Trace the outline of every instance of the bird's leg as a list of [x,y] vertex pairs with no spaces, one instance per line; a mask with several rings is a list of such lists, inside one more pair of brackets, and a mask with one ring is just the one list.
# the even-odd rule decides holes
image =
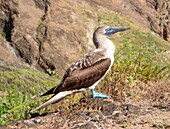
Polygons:
[[92,94],[93,98],[110,98],[110,97],[104,94],[100,93],[97,93],[93,90],[95,89],[91,89]]

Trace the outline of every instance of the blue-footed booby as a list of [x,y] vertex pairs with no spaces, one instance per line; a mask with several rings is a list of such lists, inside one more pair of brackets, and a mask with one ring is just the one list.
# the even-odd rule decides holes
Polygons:
[[55,103],[59,101],[65,97],[74,93],[80,92],[89,89],[91,90],[93,98],[108,98],[110,97],[101,93],[96,93],[94,90],[95,87],[107,73],[110,69],[114,61],[114,55],[115,47],[113,43],[109,38],[111,36],[115,33],[117,32],[124,31],[130,29],[127,27],[121,27],[101,26],[103,27],[98,27],[95,31],[93,35],[93,41],[96,48],[95,50],[71,65],[66,71],[59,85],[54,87],[42,95],[43,96],[53,94],[53,96],[48,100],[44,103],[35,109],[30,112],[33,112],[43,108],[51,104]]

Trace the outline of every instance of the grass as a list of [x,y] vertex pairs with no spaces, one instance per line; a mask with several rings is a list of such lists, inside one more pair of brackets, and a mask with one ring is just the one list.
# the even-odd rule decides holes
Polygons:
[[[161,92],[170,92],[170,87],[168,90],[168,84],[166,79],[169,77],[170,71],[170,63],[169,56],[164,55],[165,51],[170,51],[170,45],[162,39],[157,35],[152,34],[149,30],[142,28],[131,21],[127,19],[120,16],[119,14],[115,13],[108,14],[108,13],[103,12],[96,17],[95,21],[102,20],[103,24],[118,26],[127,26],[132,29],[118,34],[110,39],[115,43],[116,48],[114,65],[109,73],[101,83],[96,87],[96,91],[100,91],[120,100],[130,96],[138,98],[142,98],[144,94],[146,96],[151,93],[155,98],[162,94]],[[58,84],[60,79],[58,75],[54,77],[38,71],[31,70],[31,68],[24,68],[16,67],[0,64],[0,105],[0,125],[4,125],[16,120],[24,119],[28,117],[30,111],[36,107],[46,99],[38,97],[47,90],[54,86]],[[65,105],[66,109],[71,103],[79,102],[79,98],[87,94],[89,92],[84,92],[81,94],[77,94],[74,96],[67,97],[65,100],[60,102],[60,104]],[[41,113],[45,111],[50,111],[54,110],[53,104],[52,108],[49,105],[48,109],[43,109],[39,111]],[[161,90],[158,83],[157,88],[154,93],[154,86],[160,81],[158,80],[163,80],[161,84]],[[55,74],[53,70],[47,69],[47,73],[52,75]],[[87,24],[88,20],[83,21]],[[58,108],[58,103],[55,108]]]
[[[124,42],[123,46],[122,46],[117,50],[115,58],[115,63],[113,67],[109,77],[108,76],[108,80],[110,79],[110,82],[114,82],[116,83],[114,87],[116,86],[117,89],[119,83],[121,88],[122,86],[122,90],[118,89],[119,93],[121,90],[122,92],[118,94],[122,94],[121,95],[120,99],[122,96],[127,97],[128,95],[132,95],[131,96],[135,94],[136,98],[141,96],[140,92],[132,91],[138,87],[137,89],[138,89],[145,85],[142,83],[146,84],[149,82],[155,82],[164,78],[166,80],[169,75],[169,72],[170,68],[168,64],[166,64],[159,54],[163,51],[162,48],[158,49],[158,46],[154,43],[142,43],[141,42],[140,47],[133,45],[132,45],[128,40]],[[116,91],[111,89],[110,87],[110,91]]]
[[170,127],[170,125],[165,123],[161,123],[159,124],[153,124],[153,127],[156,127],[158,129],[166,129]]
[[7,35],[4,31],[1,35],[1,37],[4,41],[5,39],[6,41]]
[[153,87],[161,86],[158,83],[159,81],[164,80],[162,86],[164,90],[155,91],[155,94],[161,94],[157,96],[155,95],[158,98],[162,93],[162,91],[166,92],[170,92],[170,88],[167,88],[168,83],[168,79],[170,76],[170,60],[169,55],[163,54],[167,51],[170,51],[170,46],[167,42],[163,40],[157,35],[152,33],[148,30],[137,25],[131,21],[127,19],[122,17],[116,13],[112,14],[108,14],[102,13],[98,18],[103,21],[104,24],[112,26],[127,26],[131,28],[130,30],[119,33],[114,35],[111,39],[115,44],[116,48],[115,57],[115,61],[113,66],[111,70],[104,80],[99,85],[98,90],[118,99],[124,99],[128,96],[133,96],[140,99],[143,95],[150,96],[148,91],[148,95],[146,95],[146,91],[141,90],[144,89],[150,91],[150,88],[153,90],[155,89]]
[[58,84],[60,82],[59,81],[58,77],[51,77],[47,75],[44,73],[38,71],[34,71],[30,69],[19,68],[8,66],[1,64],[0,67],[0,95],[0,102],[1,100],[0,107],[0,125],[4,125],[7,124],[12,121],[17,120],[23,119],[27,117],[28,117],[30,110],[34,109],[37,106],[44,101],[45,101],[45,98],[42,98],[42,100],[39,100],[39,96],[48,89]]

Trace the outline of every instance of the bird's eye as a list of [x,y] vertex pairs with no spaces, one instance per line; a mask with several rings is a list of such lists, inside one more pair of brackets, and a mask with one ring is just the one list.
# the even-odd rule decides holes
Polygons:
[[110,30],[110,28],[106,28],[105,30],[106,32]]
[[113,30],[111,29],[113,28],[109,27],[104,30],[107,32],[109,32]]
[[105,30],[105,35],[108,36],[112,35],[113,33],[112,34],[113,30],[111,27],[107,27]]

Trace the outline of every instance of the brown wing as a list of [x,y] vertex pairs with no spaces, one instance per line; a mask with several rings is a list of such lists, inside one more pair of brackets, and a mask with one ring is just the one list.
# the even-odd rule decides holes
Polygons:
[[102,59],[91,66],[86,68],[81,69],[73,71],[71,75],[64,80],[63,84],[55,88],[53,92],[55,93],[55,94],[62,91],[74,90],[75,89],[87,88],[91,86],[97,81],[104,76],[107,70],[109,69],[111,61],[109,58],[105,58],[107,59]]
[[86,88],[92,85],[103,76],[109,67],[111,62],[110,59],[104,57],[104,55],[103,51],[98,51],[89,54],[83,58],[79,60],[75,63],[69,68],[67,70],[65,74],[62,79],[61,84],[60,82],[59,86],[54,87],[42,95],[42,96],[52,94],[56,94],[59,92],[69,90],[84,88]]
[[71,75],[72,75],[73,72],[77,70],[83,69],[89,67],[93,65],[101,59],[105,59],[103,51],[96,51],[98,52],[94,52],[87,55],[83,58],[79,59],[78,61],[74,63],[66,70],[65,74],[62,79],[61,83],[64,83],[65,79]]

